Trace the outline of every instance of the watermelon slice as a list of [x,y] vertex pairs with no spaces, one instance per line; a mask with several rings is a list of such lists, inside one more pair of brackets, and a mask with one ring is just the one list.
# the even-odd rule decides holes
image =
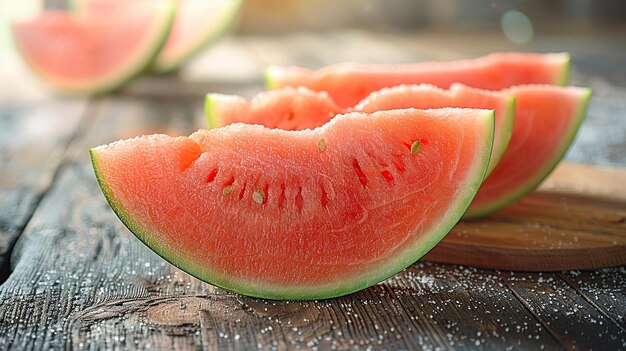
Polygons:
[[[227,30],[229,26],[234,20],[243,0],[178,0],[175,20],[164,46],[152,63],[152,70],[162,73],[175,69],[190,59],[214,41]],[[135,5],[134,1],[120,0],[72,0],[71,4],[75,11],[95,15],[114,15],[131,11]]]
[[240,96],[211,93],[207,94],[205,100],[205,114],[209,128],[217,128],[236,123],[259,124],[269,128],[277,128],[287,130],[297,130],[312,129],[321,126],[339,114],[349,112],[354,109],[347,109],[339,107],[325,92],[318,92],[302,87],[296,88],[289,87],[260,93],[249,101]]
[[506,93],[489,91],[472,88],[459,84],[453,84],[448,91],[427,84],[421,85],[406,85],[383,89],[370,95],[353,107],[341,108],[324,92],[316,92],[304,87],[294,88],[289,87],[260,93],[249,102],[242,97],[217,94],[207,94],[205,102],[205,113],[210,127],[220,127],[233,123],[241,122],[251,124],[260,124],[270,128],[277,128],[289,130],[297,130],[315,128],[322,125],[339,113],[354,111],[371,113],[381,110],[412,108],[425,109],[449,107],[475,108],[495,110],[495,136],[488,174],[494,169],[506,150],[512,132],[514,116],[514,98]]
[[353,113],[336,117],[322,127],[313,130],[287,131],[243,124],[236,124],[210,131],[201,130],[189,137],[147,136],[113,143],[90,150],[95,173],[105,196],[118,216],[137,237],[157,253],[178,267],[205,281],[246,295],[276,299],[313,299],[340,296],[368,287],[402,270],[430,250],[453,227],[469,205],[482,181],[487,168],[493,137],[493,112],[488,110],[460,109],[421,110],[408,109],[378,112],[373,114]]
[[179,4],[175,22],[165,45],[153,63],[154,70],[161,72],[170,71],[180,66],[213,42],[226,31],[235,18],[241,5],[242,0],[179,0]]
[[345,63],[328,66],[316,71],[298,67],[271,67],[267,69],[265,77],[268,90],[289,86],[304,86],[317,91],[326,91],[340,107],[352,107],[369,94],[382,88],[405,84],[429,83],[445,89],[455,82],[462,83],[477,88],[497,90],[520,84],[550,84],[565,85],[568,80],[570,59],[568,54],[539,54],[501,53],[470,60],[442,62],[427,62],[397,65]]
[[29,66],[53,87],[65,92],[80,94],[94,94],[114,90],[139,73],[152,61],[164,43],[173,21],[175,9],[173,0],[136,0],[129,11],[118,13],[114,16],[102,16],[56,11],[46,11],[34,19],[13,24],[12,31],[17,48]]
[[512,136],[507,150],[493,172],[485,181],[464,217],[466,219],[477,218],[490,214],[515,202],[534,190],[553,170],[564,155],[573,140],[586,113],[591,90],[587,88],[544,86],[530,86],[513,87],[505,91],[516,97],[516,118]]

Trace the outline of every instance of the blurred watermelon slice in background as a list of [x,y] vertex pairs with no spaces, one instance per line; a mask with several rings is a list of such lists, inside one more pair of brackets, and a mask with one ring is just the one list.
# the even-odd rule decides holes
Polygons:
[[71,11],[45,10],[30,19],[13,23],[12,32],[15,45],[28,66],[52,87],[62,92],[84,95],[92,95],[116,90],[134,77],[148,69],[159,72],[165,72],[176,68],[200,51],[225,31],[234,18],[241,4],[241,0],[141,0],[133,1],[111,0],[76,0],[70,2]]
[[186,62],[220,37],[229,27],[234,20],[241,5],[242,0],[179,0],[179,4],[175,22],[164,47],[159,54],[153,64],[154,71],[165,72],[173,70]]
[[141,0],[132,2],[132,8],[120,15],[108,16],[104,14],[88,12],[74,12],[54,10],[45,10],[31,19],[13,23],[12,31],[16,47],[28,65],[53,88],[68,93],[89,95],[111,91],[116,89],[141,72],[150,64],[164,44],[174,20],[175,8],[175,0]]
[[[241,6],[242,0],[177,0],[176,18],[169,35],[166,43],[152,64],[154,71],[161,72],[171,71],[186,62],[213,42],[225,32],[234,20]],[[124,0],[73,0],[72,5],[76,11],[103,14],[122,14],[132,10],[135,2]]]

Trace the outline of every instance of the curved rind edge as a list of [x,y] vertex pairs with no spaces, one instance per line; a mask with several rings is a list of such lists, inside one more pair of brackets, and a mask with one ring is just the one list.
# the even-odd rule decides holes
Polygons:
[[168,258],[168,254],[167,248],[155,241],[151,241],[145,233],[147,230],[133,220],[126,212],[123,207],[115,198],[114,194],[106,184],[106,182],[100,171],[96,149],[90,149],[89,152],[96,179],[100,187],[107,202],[113,211],[120,220],[131,232],[135,236],[145,245],[159,256],[171,264],[201,280],[208,282],[211,284],[226,289],[233,290],[202,278],[201,275],[196,275],[188,269],[183,268],[186,264],[179,264],[176,260]]
[[464,220],[470,220],[484,217],[496,212],[513,204],[532,192],[541,185],[541,184],[551,173],[557,166],[565,155],[574,139],[586,115],[592,91],[590,88],[581,88],[586,91],[581,96],[578,111],[572,123],[570,131],[552,160],[537,177],[533,178],[528,181],[526,186],[522,187],[517,191],[499,201],[479,207],[467,212],[463,217]]
[[[169,33],[174,22],[176,10],[175,5],[175,0],[167,0],[168,7],[163,12],[167,15],[159,31],[161,34],[158,40],[155,40],[155,45],[148,47],[145,51],[138,54],[133,64],[128,65],[127,69],[118,71],[114,77],[92,86],[86,85],[76,85],[69,87],[60,86],[59,83],[46,77],[46,75],[38,69],[36,65],[28,59],[28,56],[22,53],[21,56],[27,64],[46,84],[62,94],[72,96],[96,96],[115,91],[123,86],[134,78],[145,72],[158,55],[158,54],[165,44]],[[13,37],[17,51],[22,51]],[[140,61],[141,56],[146,58]]]
[[275,80],[274,77],[273,71],[278,68],[272,66],[266,67],[263,73],[263,78],[265,90],[273,90],[277,88],[277,85]]
[[208,35],[192,50],[178,59],[173,61],[162,64],[159,63],[159,54],[158,52],[148,69],[159,74],[163,74],[171,71],[179,67],[187,62],[202,51],[215,42],[232,27],[235,19],[244,0],[231,0],[232,4],[230,6],[225,12],[221,19],[221,26],[214,31],[210,31]]
[[[507,96],[506,114],[503,116],[503,120],[507,122],[502,124],[502,129],[507,131],[506,135],[501,135],[500,138],[502,142],[502,148],[494,157],[490,162],[485,179],[491,174],[505,154],[511,137],[515,119],[515,110],[516,98],[512,95],[509,96]],[[492,150],[492,156],[494,153]],[[495,139],[494,144],[495,146]]]
[[562,53],[562,54],[565,58],[563,64],[562,72],[561,73],[560,78],[556,83],[556,85],[564,86],[568,85],[570,76],[571,68],[571,56],[566,52]]
[[343,282],[294,288],[290,287],[239,283],[231,281],[227,278],[218,276],[209,271],[206,267],[202,268],[190,261],[186,261],[181,257],[174,258],[162,244],[149,240],[149,235],[145,235],[146,229],[136,222],[124,211],[123,206],[117,202],[112,192],[108,187],[99,168],[97,150],[91,148],[90,155],[96,177],[106,199],[113,211],[127,228],[142,242],[157,254],[178,268],[203,281],[215,286],[247,296],[276,300],[306,300],[325,299],[343,296],[372,286],[402,271],[425,255],[450,232],[470,205],[485,177],[492,151],[494,131],[494,111],[485,111],[485,128],[489,128],[490,138],[484,139],[483,152],[478,152],[474,170],[470,172],[476,179],[468,179],[471,184],[460,193],[464,195],[457,199],[456,203],[440,218],[450,218],[446,221],[441,220],[429,233],[425,234],[410,247],[406,248],[391,265],[384,266],[377,270]]
[[216,112],[217,105],[216,101],[212,98],[212,94],[210,93],[205,95],[205,101],[204,105],[205,121],[206,119],[208,130],[221,127],[217,119],[217,110]]

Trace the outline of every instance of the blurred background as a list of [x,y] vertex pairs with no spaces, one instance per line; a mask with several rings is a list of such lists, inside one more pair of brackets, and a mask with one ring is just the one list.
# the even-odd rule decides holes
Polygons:
[[[329,62],[349,61],[378,62],[410,62],[419,60],[478,56],[492,51],[530,51],[541,52],[570,51],[578,72],[604,73],[608,79],[622,85],[626,78],[626,2],[617,0],[410,0],[244,0],[240,12],[231,28],[231,35],[243,38],[259,38],[262,43],[274,42],[279,45],[258,47],[245,57],[226,57],[233,54],[232,47],[221,42],[206,52],[213,52],[219,61],[269,60],[287,56],[292,58],[269,64],[301,64],[315,66],[328,63],[305,59],[307,47],[320,50],[319,54]],[[11,21],[27,17],[42,6],[48,9],[68,9],[69,0],[0,0],[0,51],[7,53],[13,48],[9,27]],[[213,78],[225,79],[221,62],[210,61],[200,69],[194,69],[195,81]],[[245,75],[250,68],[246,67],[230,78],[260,78]],[[378,40],[379,47],[368,46]]]
[[[202,97],[208,92],[236,93],[250,98],[263,88],[262,71],[269,65],[299,65],[313,68],[344,61],[381,63],[401,63],[425,60],[450,60],[475,57],[500,51],[551,52],[570,52],[572,57],[572,85],[592,86],[595,99],[607,98],[606,104],[594,105],[572,153],[574,160],[608,164],[624,163],[626,131],[621,105],[611,102],[623,100],[626,83],[626,1],[596,0],[366,0],[244,0],[226,33],[177,69],[166,74],[144,74],[114,93],[135,96],[192,98],[201,110]],[[31,17],[41,9],[69,9],[71,2],[67,0],[0,0],[0,102],[44,100],[60,96],[32,73],[16,53],[9,25],[14,21]],[[598,142],[609,145],[616,155],[604,155],[598,146]],[[605,136],[599,142],[597,137],[600,130]],[[594,119],[599,113],[604,117]]]

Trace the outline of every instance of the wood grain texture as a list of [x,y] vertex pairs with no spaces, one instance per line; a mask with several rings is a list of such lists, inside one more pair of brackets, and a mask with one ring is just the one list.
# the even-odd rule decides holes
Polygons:
[[4,281],[9,273],[8,256],[17,238],[30,219],[41,197],[51,184],[54,175],[64,155],[65,150],[77,129],[86,107],[86,101],[66,101],[62,102],[47,101],[34,105],[22,102],[0,105],[0,167],[0,237],[0,283]]
[[[196,112],[185,100],[173,105],[168,102],[118,98],[113,104],[110,100],[95,103],[92,122],[69,147],[52,188],[46,195],[19,240],[12,254],[12,274],[0,288],[0,348],[26,349],[109,348],[126,349],[130,347],[144,348],[150,346],[157,349],[185,349],[194,346],[194,339],[189,339],[185,323],[168,328],[158,323],[148,324],[146,311],[150,310],[150,295],[155,295],[157,305],[162,301],[157,297],[162,294],[174,295],[173,301],[184,297],[192,285],[184,282],[193,280],[186,275],[182,281],[178,271],[171,273],[171,267],[137,241],[119,222],[106,204],[94,179],[86,151],[89,147],[142,131],[178,134],[189,132]],[[193,279],[194,294],[204,294],[212,288]],[[136,314],[124,313],[125,309],[136,310]]]
[[502,274],[507,284],[511,289],[552,335],[556,339],[568,349],[591,350],[595,349],[616,350],[623,348],[626,341],[626,330],[621,326],[616,324],[590,302],[585,300],[581,301],[580,294],[563,280],[554,274],[529,273],[521,274]]
[[622,329],[626,329],[626,267],[623,266],[619,268],[597,270],[595,271],[572,271],[559,273],[559,276],[584,297],[587,302],[599,310],[605,316],[621,327]]
[[525,271],[556,271],[600,268],[626,265],[626,170],[562,162],[536,193],[527,196],[516,204],[484,219],[460,222],[448,236],[423,259],[438,262],[469,265],[488,268]]

